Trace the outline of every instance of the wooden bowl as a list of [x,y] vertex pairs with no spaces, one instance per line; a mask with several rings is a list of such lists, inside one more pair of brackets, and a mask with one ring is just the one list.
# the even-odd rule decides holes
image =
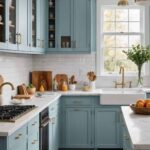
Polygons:
[[145,108],[147,107],[140,108],[136,107],[136,105],[135,104],[131,104],[130,106],[134,113],[137,114],[150,115],[150,108]]
[[36,90],[35,86],[34,88],[27,88],[27,91],[29,95],[34,95],[36,91]]

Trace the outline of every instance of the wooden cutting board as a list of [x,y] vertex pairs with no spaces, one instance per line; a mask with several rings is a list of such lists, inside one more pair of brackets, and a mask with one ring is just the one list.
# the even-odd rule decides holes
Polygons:
[[58,90],[62,90],[62,85],[64,81],[67,83],[68,86],[68,76],[65,74],[56,74],[55,78],[53,78],[57,81],[58,85]]
[[31,83],[35,86],[37,91],[39,91],[41,85],[43,85],[43,86],[46,92],[47,91],[52,91],[52,72],[50,71],[35,71],[31,72]]
[[3,82],[4,84],[4,80],[2,76],[0,74],[0,86]]

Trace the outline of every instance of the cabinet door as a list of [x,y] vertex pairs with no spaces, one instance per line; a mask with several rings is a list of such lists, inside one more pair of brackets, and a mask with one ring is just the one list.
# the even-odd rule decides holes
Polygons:
[[16,50],[17,52],[18,48],[18,38],[17,23],[17,17],[16,17],[18,13],[17,6],[18,8],[18,2],[17,0],[13,0],[12,2],[12,0],[8,0],[7,3],[9,9],[8,10],[8,20],[7,18],[8,30],[7,34],[8,40],[8,49],[11,50]]
[[129,135],[129,134],[124,124],[123,131],[123,150],[133,150],[131,141]]
[[[72,49],[73,27],[73,19],[72,15],[73,11],[72,12],[73,8],[73,5],[72,0],[59,0],[57,1],[58,9],[57,11],[58,15],[58,26],[55,27],[57,27],[58,35],[58,39],[56,41],[56,46],[58,46],[58,48],[62,48],[61,51],[70,51],[71,47]],[[69,44],[66,43],[68,42]]]
[[107,108],[96,108],[95,111],[95,147],[98,148],[120,148],[120,128],[119,108],[109,108],[105,107]]
[[47,7],[46,3],[47,5],[46,0],[40,0],[40,34],[41,46],[43,53],[46,47],[46,42],[47,44],[46,39],[46,5]]
[[73,34],[73,50],[76,51],[86,52],[90,51],[90,41],[91,33],[90,35],[91,29],[90,31],[91,25],[91,0],[74,0],[73,3],[74,8],[73,9],[73,19],[74,17],[73,24],[74,29]]
[[[50,113],[49,117],[50,115],[50,121],[51,119],[49,126],[49,150],[58,150],[59,146],[59,109],[58,105],[53,104],[55,105],[51,107],[50,105]],[[54,111],[51,111],[51,109],[52,107]]]
[[92,126],[91,125],[92,121],[91,108],[66,108],[65,125],[65,134],[66,146],[64,147],[71,148],[91,148],[92,144],[91,131]]
[[23,51],[27,51],[28,50],[27,45],[28,47],[28,0],[17,0],[17,23],[18,27],[17,25],[18,37],[18,44],[19,50]]
[[0,1],[0,7],[1,5],[0,10],[0,17],[1,15],[0,22],[0,49],[7,49],[7,45],[8,37],[5,37],[8,35],[6,34],[7,28],[6,23],[7,19],[6,16],[8,16],[8,11],[7,13],[8,4],[7,6],[8,2],[9,1],[3,0]]
[[27,126],[26,125],[22,127],[15,132],[11,135],[8,137],[8,144],[9,150],[27,150]]

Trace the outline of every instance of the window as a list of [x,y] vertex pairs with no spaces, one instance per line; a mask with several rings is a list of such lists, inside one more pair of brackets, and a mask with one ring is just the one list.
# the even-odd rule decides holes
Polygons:
[[134,73],[137,71],[137,67],[134,63],[127,59],[126,55],[121,51],[125,50],[126,51],[132,47],[132,45],[142,44],[143,46],[144,42],[144,31],[143,26],[144,28],[143,21],[143,8],[138,6],[128,7],[107,6],[101,9],[101,27],[99,26],[100,24],[98,24],[98,28],[100,28],[99,32],[100,36],[98,36],[98,49],[101,51],[100,54],[101,73],[108,74],[118,73],[119,68],[123,65],[128,73]]

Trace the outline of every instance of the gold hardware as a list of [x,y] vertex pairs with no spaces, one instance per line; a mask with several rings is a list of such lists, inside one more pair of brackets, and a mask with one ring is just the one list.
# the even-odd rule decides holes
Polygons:
[[14,138],[16,139],[16,140],[20,138],[20,136],[18,136]]
[[19,32],[18,37],[19,37],[18,44],[21,44],[22,42],[22,36]]
[[52,124],[55,124],[55,117],[53,117],[52,120]]
[[121,82],[119,82],[115,81],[115,88],[118,88],[116,87],[121,86],[123,89],[125,87],[127,83],[129,84],[129,88],[133,87],[132,86],[132,81],[125,82],[125,70],[123,66],[121,66],[120,69],[119,74],[122,74],[121,78]]
[[18,45],[18,33],[16,33],[16,42]]

